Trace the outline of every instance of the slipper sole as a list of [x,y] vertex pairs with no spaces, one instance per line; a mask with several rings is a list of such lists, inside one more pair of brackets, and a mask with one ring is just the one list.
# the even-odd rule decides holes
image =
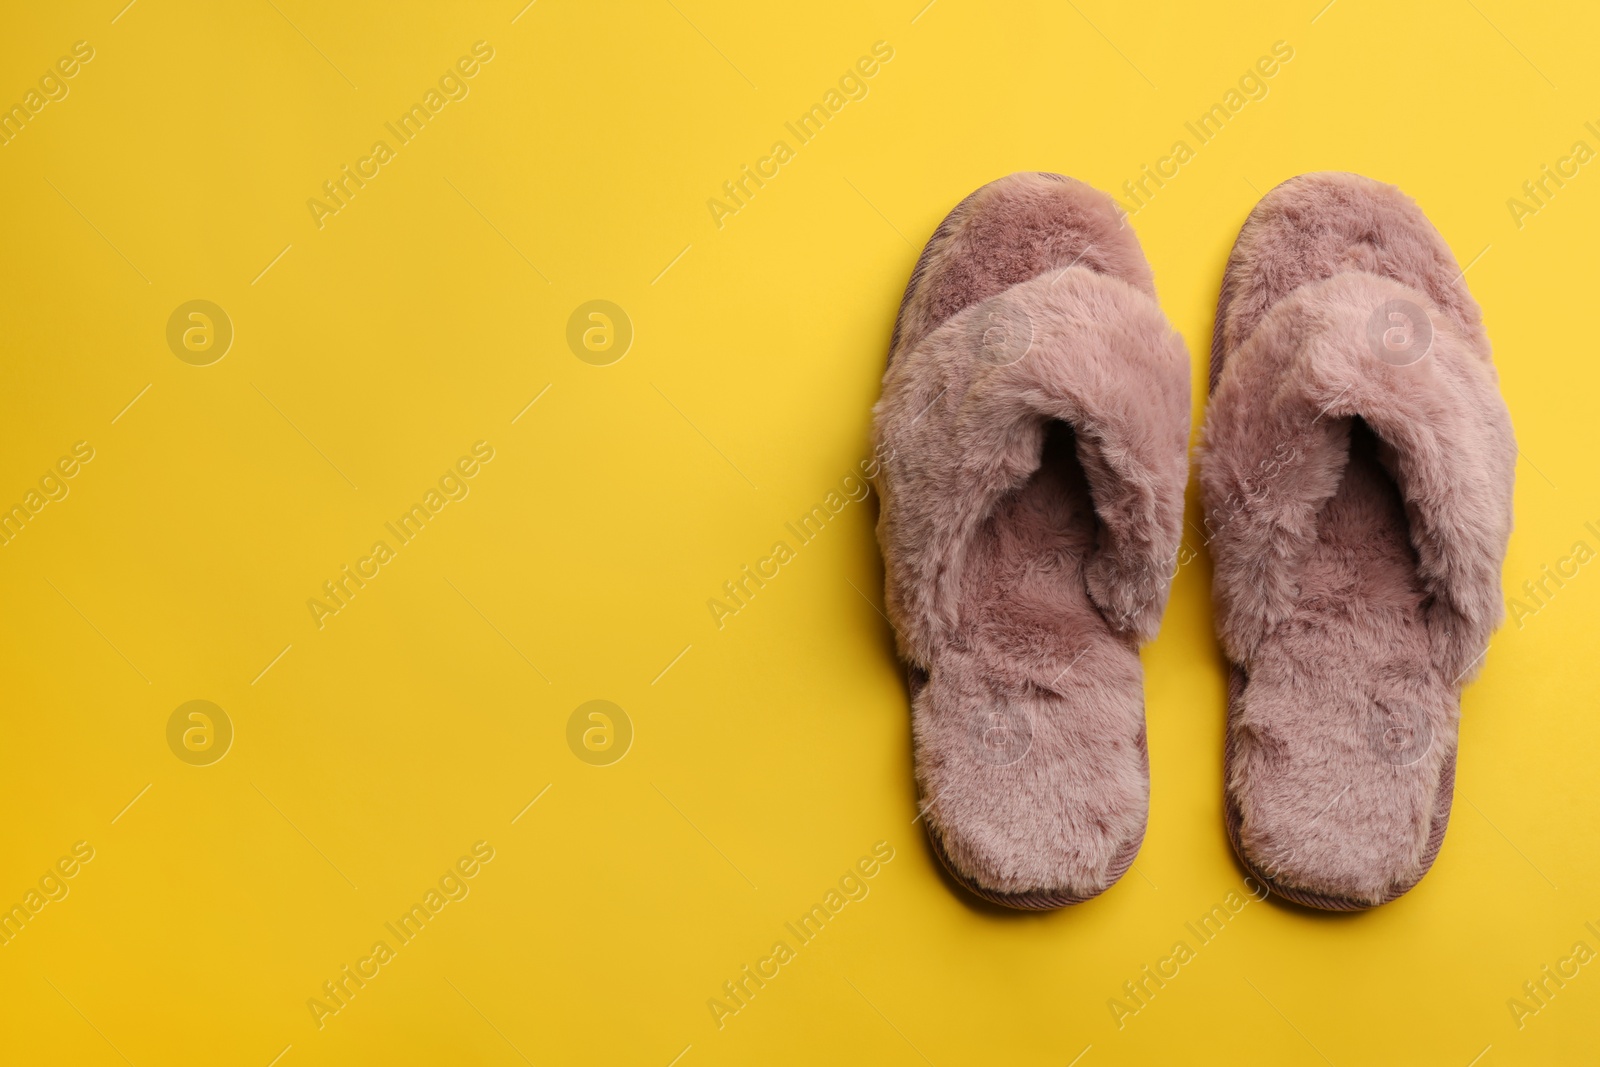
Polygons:
[[[1131,867],[1142,847],[1147,823],[1137,836],[1125,843],[1114,857],[1108,869],[1108,884],[1092,894],[1075,894],[1064,891],[1038,891],[1011,893],[988,889],[961,872],[949,856],[939,835],[930,825],[926,831],[933,852],[951,878],[972,894],[990,902],[1016,910],[1052,910],[1089,901],[1099,896],[1121,879]],[[1139,748],[1148,777],[1148,753],[1146,731],[1141,729],[1138,740]]]

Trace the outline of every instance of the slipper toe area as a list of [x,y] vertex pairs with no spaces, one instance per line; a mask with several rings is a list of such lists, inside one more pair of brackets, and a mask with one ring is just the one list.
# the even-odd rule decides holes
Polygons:
[[1322,897],[1352,908],[1375,906],[1399,895],[1417,883],[1431,865],[1438,842],[1433,839],[1441,790],[1451,790],[1457,711],[1443,688],[1380,682],[1376,691],[1305,684],[1303,680],[1253,676],[1230,730],[1230,802],[1242,816],[1237,841],[1246,863],[1275,887]]
[[981,894],[1014,907],[1053,907],[1088,899],[1110,887],[1127,870],[1143,839],[1148,811],[1148,764],[1137,676],[1119,684],[1102,668],[1099,681],[1074,687],[1063,694],[1030,686],[1007,695],[994,692],[993,675],[966,670],[953,655],[918,696],[914,720],[918,778],[929,829],[951,872]]
[[1456,284],[1461,272],[1448,246],[1414,200],[1394,186],[1348,172],[1318,172],[1294,177],[1271,190],[1254,209],[1230,258],[1223,299],[1228,312],[1218,318],[1217,343],[1225,353],[1235,350],[1256,328],[1268,311],[1300,286],[1349,271],[1391,279],[1422,293],[1449,319],[1460,336],[1478,341],[1482,334],[1481,312],[1464,287]]
[[897,320],[891,353],[910,348],[958,312],[1039,275],[1078,266],[1122,280],[1154,299],[1155,293],[1151,271],[1134,234],[1110,196],[1074,179],[1050,173],[1020,172],[991,182],[968,196],[945,219],[926,246],[912,274]]

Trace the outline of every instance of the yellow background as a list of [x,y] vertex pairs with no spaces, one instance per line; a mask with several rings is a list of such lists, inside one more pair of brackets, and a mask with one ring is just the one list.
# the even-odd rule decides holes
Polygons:
[[[88,1064],[681,1063],[1121,1064],[1171,1062],[1496,1065],[1596,1062],[1600,964],[1589,964],[1519,1030],[1506,1002],[1600,926],[1595,648],[1600,564],[1589,564],[1537,613],[1501,630],[1464,703],[1456,813],[1435,869],[1411,894],[1372,913],[1337,918],[1253,903],[1120,1030],[1106,1004],[1241,882],[1220,819],[1224,688],[1204,553],[1180,571],[1160,637],[1145,651],[1153,806],[1139,867],[1099,900],[1055,914],[1010,914],[976,904],[943,879],[914,822],[907,699],[881,606],[875,499],[852,504],[719,631],[705,604],[867,457],[869,417],[898,300],[921,243],[966,192],[1014,169],[1057,170],[1111,191],[1161,156],[1280,39],[1295,57],[1134,219],[1167,313],[1193,352],[1197,425],[1214,301],[1229,244],[1260,192],[1301,171],[1348,169],[1398,184],[1420,202],[1454,249],[1485,314],[1521,449],[1507,595],[1600,527],[1593,290],[1600,179],[1592,162],[1519,228],[1505,203],[1600,120],[1593,8],[1477,0],[1219,5],[937,1],[774,7],[706,0],[365,5],[109,1],[11,6],[0,34],[0,103],[16,102],[79,39],[96,55],[0,154],[8,226],[0,261],[0,500],[10,506],[80,439],[96,456],[0,555],[3,604],[0,904],[18,901],[80,839],[96,855],[0,954],[6,1061]],[[496,850],[471,887],[319,1030],[307,1004],[480,839]],[[879,840],[896,850],[869,887],[719,1031],[706,1005]],[[306,604],[480,439],[496,458],[321,630]],[[495,58],[320,230],[306,204],[480,39]],[[881,39],[895,54],[825,129],[719,229],[705,205]],[[192,298],[225,308],[236,337],[220,363],[191,367],[167,349],[167,317]],[[567,748],[567,717],[591,698],[623,707],[636,734],[621,762],[589,767]],[[567,348],[567,317],[592,298],[624,307],[636,334],[620,363],[592,367]],[[166,744],[168,716],[194,698],[222,706],[237,734],[220,763],[188,766]]]

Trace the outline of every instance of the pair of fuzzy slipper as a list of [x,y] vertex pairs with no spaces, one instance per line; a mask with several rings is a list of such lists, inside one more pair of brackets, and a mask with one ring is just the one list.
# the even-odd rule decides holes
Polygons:
[[[1016,174],[978,189],[945,218],[920,256],[900,309],[875,419],[887,607],[910,670],[917,782],[931,846],[955,878],[979,896],[1014,908],[1048,909],[1102,893],[1131,866],[1146,831],[1149,783],[1139,644],[1155,635],[1179,557],[1188,466],[1190,395],[1188,353],[1158,308],[1149,265],[1111,198],[1057,174]],[[1350,174],[1296,177],[1270,192],[1247,219],[1228,262],[1217,313],[1200,469],[1220,637],[1230,665],[1225,783],[1226,830],[1244,866],[1286,900],[1344,911],[1385,903],[1414,886],[1434,861],[1451,807],[1461,687],[1479,664],[1502,613],[1499,572],[1509,534],[1515,446],[1477,307],[1447,246],[1415,204],[1395,188]]]

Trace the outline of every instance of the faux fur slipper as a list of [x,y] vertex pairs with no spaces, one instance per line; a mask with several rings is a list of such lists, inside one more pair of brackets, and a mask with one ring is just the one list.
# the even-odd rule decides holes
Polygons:
[[1351,174],[1321,173],[1294,178],[1268,193],[1245,222],[1226,267],[1214,332],[1209,403],[1200,460],[1219,634],[1231,664],[1226,759],[1226,825],[1241,862],[1285,899],[1326,910],[1357,910],[1393,900],[1421,880],[1439,850],[1452,802],[1461,688],[1483,659],[1490,635],[1503,616],[1500,571],[1511,527],[1515,444],[1479,313],[1449,248],[1413,201],[1393,187]]
[[956,880],[986,899],[1015,908],[1044,909],[1079,902],[1104,891],[1130,867],[1143,838],[1148,806],[1148,768],[1138,642],[1153,636],[1162,614],[1181,533],[1190,406],[1187,352],[1157,307],[1149,265],[1109,196],[1053,174],[1023,173],[992,182],[966,198],[938,227],[917,263],[900,309],[874,427],[882,505],[878,533],[886,567],[886,601],[911,678],[916,775],[932,847]]

